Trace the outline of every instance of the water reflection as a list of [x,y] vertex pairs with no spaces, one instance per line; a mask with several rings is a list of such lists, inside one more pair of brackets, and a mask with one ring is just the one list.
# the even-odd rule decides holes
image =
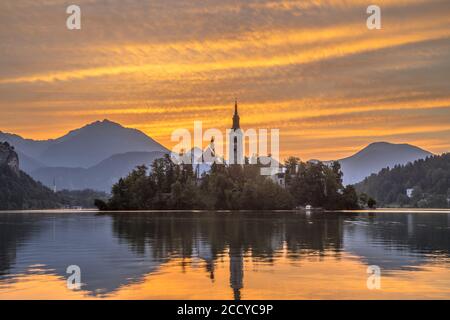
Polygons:
[[143,255],[152,250],[155,258],[162,259],[169,257],[180,257],[184,259],[193,257],[197,257],[206,261],[206,271],[210,273],[210,278],[214,280],[214,273],[215,261],[224,254],[228,255],[229,262],[230,282],[234,299],[240,299],[240,291],[243,287],[244,267],[244,256],[249,256],[252,260],[269,264],[273,264],[282,253],[285,245],[289,253],[289,259],[297,260],[304,256],[316,254],[321,255],[332,254],[338,258],[342,247],[344,215],[334,215],[318,213],[311,217],[299,214],[261,213],[230,213],[226,214],[208,213],[154,213],[150,215],[137,214],[113,214],[113,229],[116,236],[127,241],[130,245],[130,249],[139,254]]
[[[350,263],[380,266],[386,276],[398,270],[417,270],[424,266],[436,265],[448,271],[450,242],[449,231],[449,214],[393,213],[313,213],[309,215],[292,212],[287,213],[273,212],[222,213],[212,212],[155,212],[151,213],[117,213],[102,215],[91,213],[0,213],[0,297],[23,278],[37,273],[56,276],[65,282],[67,265],[78,264],[82,270],[83,292],[87,297],[120,297],[119,292],[125,288],[163,277],[167,272],[181,281],[190,279],[187,275],[192,269],[207,275],[211,285],[204,292],[215,289],[212,285],[223,280],[222,268],[224,263],[228,264],[228,299],[253,298],[242,293],[252,291],[253,276],[266,270],[279,273],[271,276],[286,279],[298,280],[299,264],[305,266],[313,259],[333,270]],[[274,298],[283,295],[275,285],[268,284],[267,288]],[[322,278],[309,281],[328,281],[328,274],[323,273]],[[339,275],[351,279],[354,275],[345,273],[345,268]],[[146,292],[141,292],[133,297],[144,297]]]

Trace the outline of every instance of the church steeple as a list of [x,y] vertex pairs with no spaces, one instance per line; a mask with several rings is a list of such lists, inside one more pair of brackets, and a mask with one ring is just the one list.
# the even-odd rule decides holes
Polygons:
[[233,124],[232,129],[235,130],[240,129],[240,118],[238,114],[238,110],[237,99],[235,101],[235,111],[233,117]]
[[229,138],[228,143],[230,144],[229,153],[229,160],[231,164],[243,164],[243,140],[242,133],[240,127],[240,118],[238,113],[238,109],[237,98],[235,101],[235,108],[233,118],[233,124],[231,129],[229,133]]

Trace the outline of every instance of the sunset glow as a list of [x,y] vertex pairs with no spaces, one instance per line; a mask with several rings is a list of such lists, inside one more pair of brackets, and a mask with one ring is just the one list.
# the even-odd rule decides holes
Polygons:
[[[249,275],[245,274],[241,294],[246,299],[259,300],[266,299],[335,299],[334,290],[339,293],[339,299],[404,299],[430,298],[437,299],[448,299],[449,276],[447,270],[431,265],[427,265],[420,268],[411,275],[401,271],[394,272],[383,279],[382,290],[374,291],[367,290],[365,272],[367,266],[356,257],[349,255],[338,258],[326,257],[312,257],[300,263],[294,263],[285,257],[273,265],[246,259],[245,264]],[[97,294],[83,290],[73,291],[66,289],[66,279],[50,274],[28,274],[16,279],[14,283],[2,287],[2,299],[96,299],[100,298],[113,299],[202,299],[205,295],[212,299],[229,299],[233,292],[229,282],[229,258],[224,258],[215,266],[214,279],[205,271],[205,262],[179,259],[169,262],[154,274],[147,274],[131,283],[105,295]],[[273,298],[273,291],[280,292]],[[328,274],[333,269],[333,278]],[[45,290],[41,284],[45,282]]]
[[242,128],[280,128],[281,156],[295,155],[305,159],[313,158],[327,160],[347,156],[376,140],[412,144],[436,153],[448,152],[450,147],[450,4],[447,0],[377,1],[382,11],[382,30],[367,30],[367,1],[290,1],[252,0],[228,2],[216,0],[197,2],[180,0],[130,1],[79,0],[77,4],[82,8],[82,30],[70,31],[65,27],[65,2],[57,0],[36,1],[24,0],[19,2],[5,2],[0,5],[0,53],[0,130],[35,139],[56,138],[88,123],[106,118],[143,131],[170,149],[175,144],[169,140],[172,131],[179,128],[193,129],[193,121],[203,121],[203,126],[224,130],[230,126],[235,96],[239,101]]

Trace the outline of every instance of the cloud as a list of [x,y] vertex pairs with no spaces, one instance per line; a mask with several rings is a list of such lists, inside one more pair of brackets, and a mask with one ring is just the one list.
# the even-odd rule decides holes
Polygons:
[[[230,109],[236,95],[241,102],[244,126],[280,127],[286,151],[310,155],[314,151],[317,158],[340,154],[337,145],[347,152],[354,146],[382,137],[427,143],[434,152],[446,151],[450,135],[441,120],[447,119],[450,91],[450,18],[447,13],[450,8],[449,1],[378,1],[382,11],[382,31],[368,31],[365,25],[367,1],[346,1],[245,0],[240,1],[142,0],[78,0],[82,10],[82,30],[72,32],[65,28],[65,2],[56,0],[3,2],[0,17],[3,27],[0,32],[0,129],[40,138],[54,137],[87,122],[106,117],[143,130],[170,146],[170,133],[175,127],[191,125],[193,120],[205,119],[207,125],[223,128],[229,126]],[[311,140],[321,144],[313,146]]]

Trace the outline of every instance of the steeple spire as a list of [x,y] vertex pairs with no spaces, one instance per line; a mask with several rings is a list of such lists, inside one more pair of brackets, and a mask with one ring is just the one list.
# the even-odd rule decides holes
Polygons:
[[236,98],[235,103],[235,111],[232,119],[233,123],[230,133],[229,141],[230,145],[229,152],[229,160],[231,164],[243,164],[243,143],[242,133],[240,129],[240,118],[238,112],[238,104]]
[[239,125],[240,119],[240,118],[238,114],[238,108],[237,99],[235,99],[235,111],[233,117],[233,124],[232,129],[235,130],[240,129],[240,123]]

